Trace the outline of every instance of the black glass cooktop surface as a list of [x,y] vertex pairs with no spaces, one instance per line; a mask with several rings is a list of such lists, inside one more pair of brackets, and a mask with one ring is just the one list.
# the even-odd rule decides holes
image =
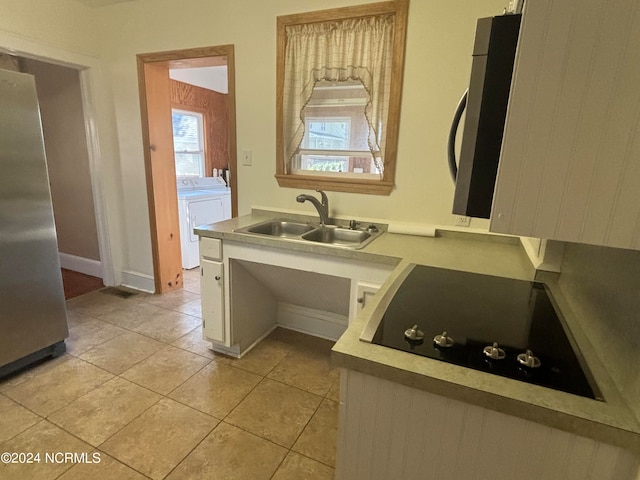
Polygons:
[[591,398],[602,398],[580,362],[563,319],[556,309],[548,288],[541,283],[416,265],[403,282],[393,298],[372,340],[373,343],[442,361]]

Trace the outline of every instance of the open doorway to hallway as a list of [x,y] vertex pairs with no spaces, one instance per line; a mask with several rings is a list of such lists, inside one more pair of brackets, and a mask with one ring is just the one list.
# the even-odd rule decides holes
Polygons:
[[[200,167],[189,170],[189,165],[196,165],[197,151],[183,151],[186,168],[183,174],[211,178],[216,174],[221,178],[229,178],[230,198],[230,209],[234,217],[237,213],[235,94],[234,45],[225,45],[184,50],[143,54],[137,55],[148,198],[155,286],[156,294],[183,288],[180,218],[178,205],[177,182],[173,129],[173,111],[192,111],[201,115],[203,119],[216,110],[215,104],[225,104],[217,110],[226,110],[226,117],[218,116],[209,122],[212,128],[204,128],[203,159]],[[216,96],[202,93],[199,86],[172,78],[180,75],[181,70],[201,69],[222,66],[226,67],[227,93],[218,92]]]
[[1,67],[29,74],[35,77],[54,215],[59,256],[66,299],[103,287],[103,272],[89,160],[89,151],[85,127],[85,115],[80,75],[79,70],[41,60],[5,54],[0,54],[3,60]]

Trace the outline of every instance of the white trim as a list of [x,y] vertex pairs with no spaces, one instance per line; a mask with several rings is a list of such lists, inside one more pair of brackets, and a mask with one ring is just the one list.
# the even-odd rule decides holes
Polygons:
[[368,156],[372,157],[371,150],[336,150],[322,149],[300,148],[297,153],[301,155],[330,156],[331,157],[363,157]]
[[315,176],[328,178],[332,177],[339,178],[370,179],[380,180],[380,174],[375,173],[365,173],[343,172],[319,171],[298,169],[292,168],[291,171],[291,175]]
[[99,61],[98,57],[69,51],[41,43],[4,30],[0,30],[0,51],[9,53],[16,56],[46,61],[60,65],[78,69],[95,67]]
[[96,224],[100,257],[102,261],[103,281],[105,285],[113,286],[117,284],[115,276],[109,233],[109,227],[104,196],[102,172],[100,168],[102,161],[100,145],[95,115],[95,102],[92,88],[95,71],[91,68],[79,72],[82,99],[84,114],[84,121],[92,189],[94,212]]
[[103,185],[104,180],[101,173],[102,158],[98,134],[96,108],[93,86],[99,83],[98,77],[100,69],[100,61],[97,57],[69,51],[35,41],[0,29],[0,52],[6,52],[18,56],[33,59],[77,69],[79,74],[84,115],[85,131],[89,161],[93,200],[102,270],[103,284],[110,286],[118,284],[114,264]]
[[543,259],[540,257],[542,245],[542,240],[540,239],[528,237],[520,237],[520,241],[529,259],[533,266],[537,269],[542,262]]
[[540,270],[552,272],[561,272],[561,268],[564,254],[564,243],[557,241],[540,239],[528,237],[520,237],[520,241],[531,263],[536,270]]
[[[312,102],[307,103],[307,107],[343,107],[360,106],[364,106],[368,103],[369,99],[367,98],[351,98],[347,99],[339,98],[332,99],[319,99]],[[319,87],[315,87],[316,91]]]
[[[228,347],[222,343],[215,342],[205,336],[204,339],[210,342],[211,346],[210,350],[217,353],[221,353],[230,357],[238,359],[242,357],[246,351],[241,354],[239,344],[235,344],[230,347]],[[254,345],[248,348],[251,349]]]
[[139,272],[135,272],[127,270],[122,270],[122,280],[121,285],[127,287],[137,290],[149,293],[155,293],[155,286],[154,277],[149,275],[144,274]]
[[261,336],[248,347],[244,351],[240,352],[240,348],[239,344],[235,344],[230,347],[225,346],[224,344],[219,342],[213,341],[204,335],[203,338],[206,340],[211,342],[211,350],[215,352],[221,353],[238,359],[244,356],[267,337],[279,326],[275,325],[266,332],[266,333]]
[[301,306],[278,302],[277,325],[292,330],[336,341],[345,331],[348,325],[348,317],[346,316]]
[[564,251],[565,243],[563,242],[552,240],[542,240],[541,253],[542,263],[538,266],[538,270],[541,270],[555,272],[561,272],[562,263],[564,258]]
[[59,252],[59,256],[61,267],[66,269],[100,278],[102,279],[103,273],[102,263],[100,261]]

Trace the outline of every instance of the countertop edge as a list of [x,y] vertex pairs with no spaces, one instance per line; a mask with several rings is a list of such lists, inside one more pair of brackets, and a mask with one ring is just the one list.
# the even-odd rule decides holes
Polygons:
[[348,369],[452,399],[552,427],[619,447],[640,454],[640,434],[633,431],[577,416],[548,407],[537,406],[521,400],[484,391],[468,386],[418,374],[370,359],[355,356],[334,347],[331,357],[333,366]]
[[394,266],[398,264],[400,260],[399,256],[380,254],[367,247],[360,249],[341,248],[333,246],[328,246],[312,242],[306,243],[289,241],[278,238],[272,238],[268,236],[242,233],[235,232],[235,230],[266,220],[279,218],[309,222],[314,221],[312,217],[274,212],[259,211],[252,214],[233,218],[225,221],[209,225],[201,225],[194,229],[195,234],[201,237],[214,238],[229,241],[239,242],[254,245],[271,247],[306,253],[321,254]]
[[[352,323],[332,349],[332,362],[335,366],[352,370],[421,390],[535,422],[606,443],[640,454],[640,426],[608,376],[606,369],[594,355],[589,344],[585,344],[582,332],[570,324],[572,332],[594,375],[607,401],[601,402],[546,388],[496,376],[451,364],[443,364],[438,361],[362,341],[360,336],[371,320],[382,315],[410,263],[401,261],[379,293]],[[506,394],[494,393],[503,386]],[[546,277],[546,284],[553,284],[552,277]],[[571,321],[571,311],[562,313]],[[558,295],[562,307],[566,306],[562,296]]]

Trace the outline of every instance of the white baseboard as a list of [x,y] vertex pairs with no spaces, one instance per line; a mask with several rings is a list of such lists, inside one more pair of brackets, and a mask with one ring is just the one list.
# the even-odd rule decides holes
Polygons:
[[320,337],[332,340],[337,340],[345,331],[348,325],[348,317],[346,316],[305,307],[280,302],[278,305],[277,324],[285,328]]
[[236,344],[230,347],[227,347],[224,345],[209,339],[205,336],[204,339],[211,342],[212,346],[211,349],[215,352],[222,353],[229,356],[236,358],[241,358],[245,355],[272,333],[277,327],[277,325],[275,325],[255,341],[247,348],[241,352],[239,344]]
[[228,356],[238,359],[242,357],[238,343],[230,347],[227,347],[224,345],[206,338],[204,339],[211,342],[211,346],[210,350],[211,350],[217,353],[221,353]]
[[121,285],[127,287],[149,293],[155,293],[155,282],[153,277],[139,272],[127,271],[122,271],[122,280]]
[[65,253],[59,252],[59,259],[62,268],[73,271],[100,278],[103,278],[103,272],[102,263],[99,261]]

